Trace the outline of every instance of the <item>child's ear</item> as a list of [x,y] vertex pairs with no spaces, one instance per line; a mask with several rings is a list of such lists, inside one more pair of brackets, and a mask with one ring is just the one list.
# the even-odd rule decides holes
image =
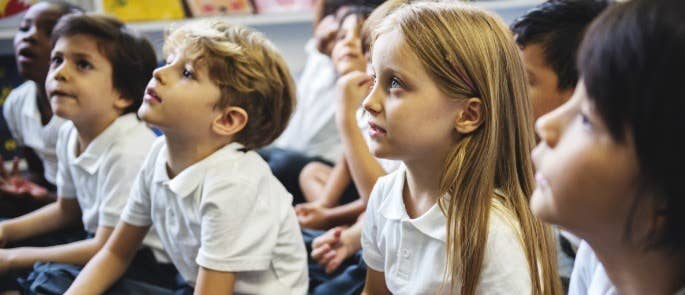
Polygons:
[[475,98],[470,98],[464,102],[460,109],[455,122],[455,128],[458,133],[463,134],[467,134],[472,132],[479,128],[483,123],[484,113],[483,103],[481,99],[473,97]]
[[223,136],[231,136],[236,134],[242,130],[246,126],[248,119],[248,115],[246,111],[242,108],[234,106],[230,106],[223,109],[220,115],[215,118],[212,125],[212,130],[217,134]]
[[114,101],[114,105],[115,109],[123,111],[124,110],[133,104],[133,100],[126,98],[122,96],[118,96]]

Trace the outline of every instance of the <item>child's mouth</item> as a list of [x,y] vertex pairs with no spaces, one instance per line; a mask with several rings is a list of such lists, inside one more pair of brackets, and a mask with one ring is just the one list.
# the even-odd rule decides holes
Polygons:
[[154,90],[155,89],[149,88],[148,88],[144,97],[144,101],[148,102],[149,103],[161,103],[162,101]]
[[370,137],[373,138],[377,138],[386,134],[387,133],[385,129],[382,128],[376,124],[371,121],[369,121],[369,126],[370,128],[368,132]]
[[71,99],[75,98],[75,95],[65,92],[61,90],[54,90],[50,92],[50,98],[56,97],[73,98]]

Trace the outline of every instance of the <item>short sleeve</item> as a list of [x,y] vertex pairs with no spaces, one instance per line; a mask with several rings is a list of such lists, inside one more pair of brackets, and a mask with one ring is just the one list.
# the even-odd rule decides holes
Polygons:
[[146,170],[141,170],[135,180],[131,190],[130,195],[122,214],[121,220],[132,225],[139,226],[148,226],[152,224],[151,215],[151,201],[149,193],[149,186],[146,180]]
[[102,186],[98,188],[98,197],[102,198],[99,210],[98,226],[103,227],[115,227],[119,220],[131,192],[132,187],[140,169],[145,156],[143,153],[130,153],[130,151],[116,150],[108,158],[100,169],[105,169],[105,178]]
[[364,222],[361,241],[362,247],[362,257],[367,266],[375,271],[384,272],[384,266],[385,262],[383,254],[378,246],[378,228],[379,216],[378,211],[384,196],[382,194],[382,178],[377,181],[372,190],[364,218]]
[[69,138],[72,132],[76,130],[72,123],[67,123],[62,126],[59,131],[56,147],[56,151],[58,163],[57,180],[57,192],[59,197],[68,198],[72,199],[76,198],[77,194],[72,175],[68,165],[70,165],[68,156],[69,142]]
[[[278,195],[259,195],[257,179],[235,178],[230,180],[218,173],[206,176],[200,210],[201,218],[201,245],[196,259],[197,265],[214,270],[228,272],[261,271],[269,269],[272,258],[272,251],[276,244],[280,218],[273,210],[269,210],[269,206],[275,206],[275,201],[271,202],[265,198],[278,198]],[[261,191],[267,190],[268,184],[261,184]]]

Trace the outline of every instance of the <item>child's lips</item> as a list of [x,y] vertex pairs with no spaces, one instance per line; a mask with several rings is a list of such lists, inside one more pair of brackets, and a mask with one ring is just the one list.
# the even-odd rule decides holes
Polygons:
[[72,94],[63,90],[57,89],[58,90],[54,90],[50,91],[50,93],[49,97],[52,98],[60,97],[69,98],[75,98],[75,95]]
[[154,89],[150,88],[148,88],[144,97],[144,101],[148,103],[156,104],[157,103],[161,103],[162,101],[159,97]]
[[371,121],[368,122],[370,128],[368,132],[370,137],[374,139],[377,138],[378,138],[386,134],[388,132],[387,131],[373,122]]

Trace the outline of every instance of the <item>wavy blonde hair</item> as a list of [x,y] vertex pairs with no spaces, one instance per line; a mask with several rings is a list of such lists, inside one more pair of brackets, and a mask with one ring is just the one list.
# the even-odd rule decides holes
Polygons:
[[181,50],[192,60],[208,67],[210,77],[221,89],[221,97],[217,107],[236,106],[243,108],[248,114],[248,121],[245,128],[234,138],[248,149],[253,149],[268,145],[280,135],[287,125],[296,102],[294,81],[286,63],[274,45],[260,33],[248,28],[218,20],[200,20],[167,30],[163,50],[165,56],[177,50]]
[[448,197],[440,199],[439,205],[447,219],[447,268],[445,278],[451,282],[450,290],[454,290],[455,282],[460,282],[461,294],[474,294],[477,289],[486,249],[489,216],[493,207],[518,222],[521,241],[528,261],[533,294],[562,294],[556,267],[555,243],[550,228],[535,218],[529,207],[529,198],[534,188],[533,169],[530,154],[535,143],[531,106],[528,98],[523,67],[513,38],[507,26],[497,17],[483,10],[463,4],[455,3],[417,2],[399,8],[389,15],[374,33],[376,39],[381,34],[396,30],[402,33],[405,43],[417,57],[442,92],[455,99],[481,98],[484,112],[482,125],[475,131],[464,136],[453,148],[445,161],[440,188]]

